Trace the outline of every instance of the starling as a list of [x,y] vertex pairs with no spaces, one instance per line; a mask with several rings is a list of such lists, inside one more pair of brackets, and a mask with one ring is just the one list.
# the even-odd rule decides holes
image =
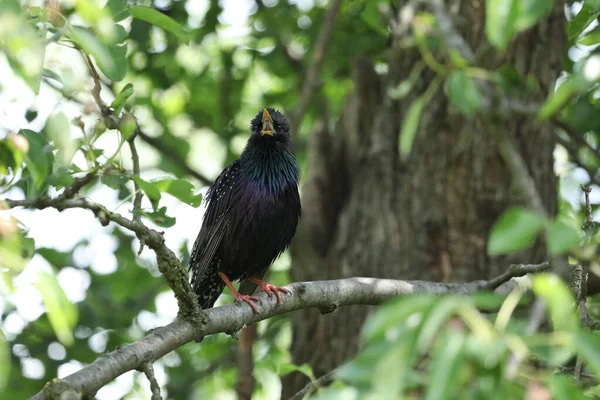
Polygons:
[[[258,284],[270,297],[275,294],[280,305],[282,301],[280,292],[289,293],[286,289],[277,287],[262,281],[270,265],[289,245],[295,233],[301,213],[301,208],[298,190],[299,169],[294,153],[289,123],[282,113],[270,107],[258,112],[251,122],[251,134],[243,153],[224,169],[209,189],[206,198],[208,204],[201,229],[192,249],[189,267],[192,273],[191,283],[202,309],[211,308],[227,285],[237,302],[247,302],[257,314],[256,296],[250,296]],[[242,281],[239,292],[231,285],[234,280]]]

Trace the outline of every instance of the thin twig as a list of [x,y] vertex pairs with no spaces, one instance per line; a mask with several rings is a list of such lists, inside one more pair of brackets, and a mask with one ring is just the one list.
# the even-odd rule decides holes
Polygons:
[[202,174],[190,167],[185,160],[180,157],[176,150],[172,148],[169,144],[159,139],[151,137],[141,130],[138,125],[137,136],[139,137],[145,142],[154,148],[160,153],[167,157],[171,161],[184,170],[188,174],[204,184],[209,184],[213,181]]
[[[137,182],[133,180],[135,195],[133,203],[133,220],[141,223],[141,210],[142,198],[143,194]],[[133,174],[138,177],[140,177],[140,172],[139,157],[135,143],[136,134],[128,139],[128,142],[132,158],[133,170]],[[140,246],[138,252],[138,256],[142,253],[145,243],[141,238],[140,241]]]
[[289,398],[288,400],[302,400],[307,394],[312,392],[312,391],[325,386],[329,385],[334,379],[335,374],[337,370],[333,370],[315,380],[310,382],[304,386],[301,390]]
[[[589,315],[587,307],[587,291],[588,279],[587,262],[573,266],[571,284],[572,290],[576,296],[577,304],[579,308],[580,316],[583,325],[588,327],[593,330],[600,329],[600,321],[592,319]],[[580,185],[585,197],[585,221],[582,227],[584,234],[584,241],[583,246],[587,246],[591,238],[590,231],[594,224],[590,200],[591,186]],[[577,355],[576,364],[573,372],[575,380],[581,380],[583,363],[581,355]]]
[[72,185],[64,190],[63,193],[56,197],[58,200],[62,200],[69,199],[73,198],[82,188],[92,182],[96,178],[97,169],[92,169],[83,177],[74,179],[74,181]]
[[[581,320],[583,324],[593,330],[600,330],[600,320],[596,320],[590,317],[587,307],[587,296],[588,266],[586,261],[584,263],[574,266],[572,274],[572,289],[577,299],[577,303],[579,307]],[[590,230],[596,225],[593,219],[592,209],[590,199],[591,187],[582,185],[581,188],[585,196],[585,221],[582,227],[584,234],[584,241],[583,246],[588,245],[591,238]]]
[[297,137],[303,119],[315,91],[320,84],[319,77],[320,73],[330,40],[334,30],[335,21],[341,5],[341,0],[333,0],[324,17],[311,57],[311,63],[304,78],[304,82],[300,96],[295,110],[293,114],[291,133],[293,140]]
[[539,264],[511,264],[508,270],[499,276],[491,279],[487,281],[488,285],[488,289],[492,290],[497,288],[501,285],[507,282],[511,279],[515,277],[519,277],[523,276],[527,274],[533,274],[543,272],[551,269],[552,265],[550,261]]
[[92,91],[93,96],[100,109],[102,116],[106,116],[110,114],[110,109],[102,99],[101,96],[101,80],[99,75],[91,59],[88,55],[84,53],[90,71],[94,82],[94,87]]
[[590,201],[590,195],[592,188],[588,186],[581,185],[581,188],[584,193],[585,197],[585,216],[586,220],[583,226],[584,233],[588,236],[590,232],[588,230],[594,226],[591,202]]
[[152,364],[151,362],[147,362],[141,369],[142,371],[150,382],[151,394],[152,392],[151,400],[162,400],[160,388],[155,376]]
[[[559,369],[558,370],[563,373],[570,373],[574,372],[574,368],[567,367],[563,366],[561,366],[557,368]],[[595,381],[596,377],[594,375],[582,372],[580,375],[583,378],[590,379],[594,379]]]

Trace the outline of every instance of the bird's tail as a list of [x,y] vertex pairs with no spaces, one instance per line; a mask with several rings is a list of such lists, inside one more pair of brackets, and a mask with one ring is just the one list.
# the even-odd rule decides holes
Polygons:
[[[215,303],[225,287],[223,280],[215,273],[196,282],[194,282],[194,290],[197,295],[200,307],[204,310],[213,307]],[[202,342],[203,338],[195,340],[198,343]]]
[[194,285],[194,290],[198,297],[199,304],[201,309],[205,309],[213,307],[218,298],[222,292],[225,286],[225,284],[221,278],[215,273],[205,277]]

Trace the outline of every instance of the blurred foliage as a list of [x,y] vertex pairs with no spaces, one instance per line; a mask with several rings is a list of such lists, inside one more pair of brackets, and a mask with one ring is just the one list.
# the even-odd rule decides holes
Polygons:
[[[250,118],[265,104],[293,111],[328,2],[271,0],[229,2],[90,0],[36,2],[0,1],[0,49],[10,69],[34,94],[50,91],[72,109],[25,109],[18,130],[0,125],[0,191],[28,199],[54,195],[90,171],[99,177],[81,192],[86,197],[103,190],[117,192],[120,203],[131,205],[136,183],[147,199],[140,214],[154,226],[172,227],[178,222],[167,205],[169,199],[198,208],[202,197],[195,188],[207,183],[189,176],[185,163],[210,179],[242,150]],[[533,292],[547,302],[552,327],[532,335],[528,333],[526,314],[515,312],[531,300],[517,289],[505,301],[489,296],[435,298],[421,295],[392,301],[373,314],[363,329],[361,354],[338,371],[334,385],[316,392],[318,398],[478,398],[515,398],[548,394],[558,399],[600,395],[597,379],[582,378],[578,383],[569,377],[577,355],[585,359],[585,375],[600,375],[600,338],[580,327],[569,291],[551,274],[534,279]],[[168,303],[169,290],[150,261],[136,256],[137,242],[132,234],[111,226],[102,233],[111,237],[119,267],[107,274],[92,267],[95,259],[78,255],[91,245],[85,239],[67,250],[36,246],[24,223],[0,214],[1,321],[0,342],[0,397],[20,400],[36,392],[50,379],[70,373],[116,347],[141,338],[161,316],[160,305]],[[515,252],[531,246],[540,235],[547,239],[552,255],[568,254],[573,262],[588,262],[591,270],[598,269],[598,240],[594,230],[582,248],[584,214],[575,177],[581,170],[589,174],[582,183],[598,183],[600,118],[597,86],[600,75],[599,1],[588,0],[567,6],[569,50],[578,56],[564,57],[563,75],[536,117],[566,124],[556,156],[562,196],[559,216],[551,220],[523,208],[508,209],[491,231],[488,249],[491,256]],[[431,98],[443,88],[451,104],[466,118],[475,118],[485,105],[480,81],[487,81],[505,97],[519,96],[537,86],[535,76],[521,76],[511,64],[490,72],[466,60],[457,52],[439,45],[439,23],[430,12],[416,13],[406,46],[421,52],[422,57],[405,81],[387,91],[391,99],[401,101],[415,91],[425,68],[437,73],[424,92],[416,96],[403,121],[398,144],[401,157],[409,154],[422,117]],[[323,69],[321,94],[333,124],[352,85],[350,67],[357,58],[369,59],[383,74],[393,30],[385,19],[399,11],[392,1],[343,0]],[[233,398],[236,378],[235,343],[226,335],[206,338],[200,346],[192,342],[155,363],[164,374],[164,391],[170,399]],[[261,322],[254,351],[257,400],[278,398],[281,376],[297,370],[314,379],[310,367],[290,365],[291,322],[284,316]],[[538,24],[552,10],[554,0],[486,0],[485,35],[496,52],[505,52],[518,34]],[[32,258],[45,261],[33,280],[43,311],[34,317],[24,315],[18,301],[37,301],[19,296],[19,282]],[[133,380],[114,383],[99,393],[99,398],[148,396],[146,379],[135,371]],[[102,95],[120,129],[108,129],[91,96],[93,81],[86,63],[94,61],[103,79]],[[135,141],[149,144],[142,151],[143,177],[132,175],[126,145],[138,124],[146,136]],[[296,144],[299,159],[305,171],[306,140],[323,111],[311,104]],[[82,299],[70,301],[64,276],[79,276],[86,292]],[[288,281],[289,258],[284,257],[271,272],[271,281],[280,285]],[[598,299],[590,299],[591,314],[600,312]],[[188,247],[182,243],[180,252],[185,262]],[[0,82],[0,96],[16,96],[6,91]],[[241,25],[235,21],[238,14],[248,18]]]

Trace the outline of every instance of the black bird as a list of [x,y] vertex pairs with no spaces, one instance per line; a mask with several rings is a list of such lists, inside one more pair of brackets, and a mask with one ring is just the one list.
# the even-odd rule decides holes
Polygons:
[[[191,283],[202,309],[211,308],[227,285],[236,300],[246,302],[258,313],[255,302],[257,298],[251,295],[257,284],[271,296],[275,294],[281,305],[282,301],[280,292],[289,293],[286,289],[277,287],[262,281],[270,265],[289,245],[294,235],[301,213],[301,207],[298,190],[299,169],[294,153],[289,123],[282,113],[271,108],[266,108],[258,113],[251,121],[251,135],[242,154],[224,169],[209,189],[206,198],[208,204],[203,223],[192,250],[189,267],[192,272]],[[238,292],[231,284],[234,279],[249,283],[251,290]]]

